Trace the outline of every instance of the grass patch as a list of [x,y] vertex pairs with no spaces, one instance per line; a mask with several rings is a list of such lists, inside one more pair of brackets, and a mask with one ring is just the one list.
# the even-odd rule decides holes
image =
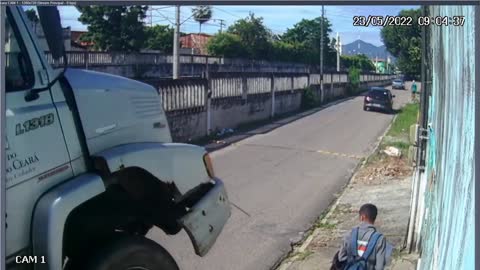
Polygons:
[[313,251],[307,250],[303,251],[305,252],[299,252],[294,255],[295,256],[297,257],[297,261],[302,261],[306,259],[308,257],[313,254]]
[[402,153],[402,158],[406,158],[406,154],[409,148],[410,144],[408,138],[409,138],[410,126],[416,123],[419,110],[419,104],[417,103],[405,105],[400,111],[386,134],[382,139],[378,148],[373,154],[368,157],[365,163],[367,165],[377,162],[385,158],[387,156],[382,151],[388,146],[392,146],[398,148]]
[[398,260],[404,255],[402,251],[400,249],[396,248],[395,248],[392,253],[392,259],[394,260]]
[[418,102],[413,104],[408,104],[402,108],[402,110],[397,116],[390,129],[387,134],[387,136],[396,137],[404,136],[409,134],[410,126],[416,123],[419,110],[419,106]]
[[384,145],[380,144],[379,148],[375,150],[376,151],[369,156],[368,156],[365,162],[366,167],[367,166],[373,163],[375,163],[379,161],[384,158],[385,154],[379,149],[384,148]]
[[318,228],[329,230],[332,230],[336,228],[336,225],[331,223],[326,222],[324,223],[320,222],[318,223],[317,223],[315,227]]

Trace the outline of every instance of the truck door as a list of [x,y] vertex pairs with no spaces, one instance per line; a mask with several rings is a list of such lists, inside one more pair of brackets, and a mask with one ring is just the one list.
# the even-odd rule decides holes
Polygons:
[[39,92],[37,97],[31,100],[25,99],[29,90],[45,88],[48,84],[48,75],[40,60],[37,48],[32,40],[23,15],[19,12],[18,7],[7,7],[7,15],[5,20],[6,32],[5,48],[6,58],[6,131],[7,135],[6,156],[6,182],[7,240],[6,244],[7,256],[25,249],[29,245],[30,223],[35,203],[43,193],[54,185],[72,176],[69,157],[56,108],[53,103],[50,89]]

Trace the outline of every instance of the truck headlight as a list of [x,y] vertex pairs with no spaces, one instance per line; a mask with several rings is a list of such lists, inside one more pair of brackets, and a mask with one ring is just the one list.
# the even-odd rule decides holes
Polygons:
[[210,157],[208,153],[207,153],[203,156],[203,160],[208,174],[210,178],[214,178],[215,176],[212,162]]

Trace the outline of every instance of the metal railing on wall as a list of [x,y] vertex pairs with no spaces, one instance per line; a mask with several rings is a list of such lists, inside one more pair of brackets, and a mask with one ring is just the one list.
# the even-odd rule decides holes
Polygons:
[[[247,100],[247,96],[264,95],[269,95],[273,97],[276,93],[280,94],[289,93],[293,91],[301,91],[308,86],[319,84],[319,74],[279,73],[223,73],[210,73],[208,79],[204,78],[184,78],[176,80],[167,80],[159,81],[156,85],[161,98],[164,109],[167,113],[181,112],[202,111],[206,110],[207,98],[213,101],[226,99],[235,100],[242,99]],[[325,86],[339,84],[343,85],[348,82],[348,75],[345,73],[330,73],[323,76],[329,78],[324,84]],[[394,78],[394,75],[374,74],[363,74],[363,82],[368,84],[368,82],[387,82]]]
[[[66,54],[69,66],[78,67],[98,66],[107,65],[139,65],[143,64],[147,65],[156,64],[169,64],[173,63],[173,59],[172,55],[167,55],[159,53],[144,52],[138,53],[112,52],[82,51],[67,51]],[[238,66],[252,65],[253,66],[265,66],[269,65],[274,66],[279,66],[299,68],[304,67],[308,67],[309,65],[298,63],[243,59],[237,58],[228,58],[204,55],[180,55],[180,63],[187,64],[200,64]],[[50,52],[45,52],[48,63],[54,66],[59,66],[63,65],[63,59],[54,60]]]

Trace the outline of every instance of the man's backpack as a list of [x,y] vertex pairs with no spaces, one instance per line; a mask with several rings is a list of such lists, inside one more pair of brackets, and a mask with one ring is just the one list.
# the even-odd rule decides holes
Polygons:
[[368,241],[366,249],[362,256],[358,256],[357,246],[358,234],[359,228],[357,227],[352,230],[351,243],[351,251],[349,252],[347,262],[345,266],[344,270],[367,270],[367,265],[368,259],[374,250],[378,240],[382,234],[375,232],[373,233]]

